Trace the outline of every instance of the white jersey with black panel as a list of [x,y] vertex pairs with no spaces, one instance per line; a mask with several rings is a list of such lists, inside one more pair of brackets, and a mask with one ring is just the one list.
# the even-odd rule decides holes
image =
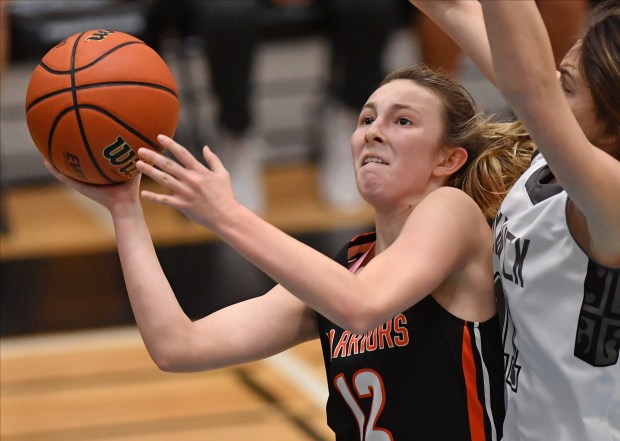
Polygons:
[[553,176],[541,154],[537,154],[530,167],[509,192],[494,222],[494,275],[503,324],[504,359],[507,407],[504,429],[504,440],[620,441],[620,366],[618,358],[620,347],[620,269],[605,268],[588,257],[573,238],[567,225],[566,208],[569,195],[558,185],[551,183]]

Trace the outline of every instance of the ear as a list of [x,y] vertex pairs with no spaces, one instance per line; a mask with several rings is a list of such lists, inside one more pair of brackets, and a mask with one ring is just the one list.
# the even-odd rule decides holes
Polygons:
[[462,147],[453,147],[444,149],[441,160],[436,166],[432,173],[435,177],[448,177],[452,175],[462,167],[466,162],[468,158],[468,152]]

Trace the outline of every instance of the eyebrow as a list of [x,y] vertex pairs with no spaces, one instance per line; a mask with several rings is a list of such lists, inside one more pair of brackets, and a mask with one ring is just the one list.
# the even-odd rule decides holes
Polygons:
[[[399,110],[406,110],[411,111],[419,115],[423,115],[420,111],[413,107],[409,105],[401,104],[397,103],[390,106],[390,111]],[[369,102],[364,105],[362,109],[370,109],[376,111],[376,106],[373,102]]]
[[367,109],[376,110],[376,106],[371,102],[368,102],[363,105],[362,110],[365,109]]

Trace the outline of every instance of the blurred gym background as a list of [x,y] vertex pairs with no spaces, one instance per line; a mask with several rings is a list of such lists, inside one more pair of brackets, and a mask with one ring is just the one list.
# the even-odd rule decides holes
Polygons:
[[[276,360],[199,375],[181,376],[157,372],[142,346],[129,308],[108,214],[54,181],[44,168],[26,127],[24,101],[29,78],[38,61],[54,44],[68,36],[87,29],[114,29],[141,37],[145,32],[148,0],[1,0],[6,20],[2,24],[4,62],[1,75],[0,132],[1,235],[0,240],[0,342],[2,385],[0,431],[3,440],[172,439],[330,439],[324,423],[322,364],[318,342]],[[263,217],[321,252],[332,255],[356,233],[372,229],[372,213],[368,208],[343,212],[323,203],[316,187],[317,131],[322,130],[308,114],[327,100],[329,50],[319,14],[303,2],[267,11],[259,19],[264,32],[256,61],[254,113],[258,129],[266,140],[264,177],[268,203]],[[268,290],[274,283],[207,232],[171,210],[146,204],[145,211],[163,267],[188,315],[195,318]],[[170,34],[163,42],[160,52],[180,84],[181,114],[176,138],[188,146],[198,147],[211,141],[214,130],[214,106],[200,37]],[[385,71],[420,60],[416,38],[405,15],[394,27],[383,61]],[[503,100],[466,58],[459,78],[486,111],[505,113]]]

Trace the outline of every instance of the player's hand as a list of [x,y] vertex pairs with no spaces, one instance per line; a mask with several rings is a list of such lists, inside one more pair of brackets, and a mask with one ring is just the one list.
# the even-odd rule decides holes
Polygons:
[[203,149],[203,154],[207,167],[198,161],[188,150],[165,135],[159,135],[157,139],[162,147],[172,153],[178,162],[147,148],[138,149],[138,153],[143,160],[136,163],[138,169],[158,183],[171,190],[171,194],[164,194],[143,190],[141,194],[143,198],[153,202],[175,208],[194,221],[211,229],[220,221],[226,222],[226,215],[230,213],[234,207],[239,205],[234,196],[229,174],[219,159],[206,145]]
[[122,183],[107,185],[96,185],[84,183],[71,178],[61,173],[52,165],[48,161],[44,161],[44,165],[53,176],[62,183],[75,190],[86,197],[102,205],[109,210],[112,211],[115,205],[126,203],[139,203],[138,192],[141,176],[138,174],[126,182]]

